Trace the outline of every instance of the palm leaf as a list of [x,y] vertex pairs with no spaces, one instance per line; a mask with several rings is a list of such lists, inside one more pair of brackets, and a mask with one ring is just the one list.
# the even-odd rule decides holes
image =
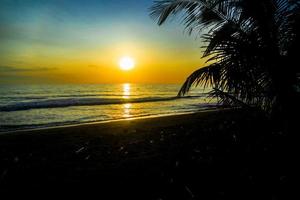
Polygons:
[[201,68],[192,73],[186,80],[178,93],[178,96],[184,96],[190,89],[193,85],[198,86],[205,86],[203,87],[212,86],[217,86],[220,80],[220,76],[221,72],[222,69],[220,65],[216,64],[211,64],[211,65]]

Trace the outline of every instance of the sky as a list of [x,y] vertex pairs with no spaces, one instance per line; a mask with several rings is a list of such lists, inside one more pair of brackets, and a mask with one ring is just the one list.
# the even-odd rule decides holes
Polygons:
[[[185,33],[182,25],[175,19],[162,26],[158,26],[154,20],[149,16],[149,8],[153,4],[153,0],[26,0],[0,0],[0,83],[36,84],[63,83],[92,83],[96,84],[101,83],[182,83],[191,72],[205,64],[201,57],[201,41]],[[124,56],[129,56],[135,60],[135,69],[128,71],[121,71],[118,62]]]

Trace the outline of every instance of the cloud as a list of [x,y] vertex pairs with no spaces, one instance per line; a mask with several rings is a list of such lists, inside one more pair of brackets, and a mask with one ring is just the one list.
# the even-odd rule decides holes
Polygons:
[[13,74],[5,75],[1,75],[1,72],[0,75],[0,84],[12,84],[10,83],[17,84],[33,84],[48,83],[52,83],[53,81],[47,77],[37,77],[29,75],[23,75]]
[[88,65],[88,67],[93,68],[99,68],[99,66],[95,65]]
[[58,68],[50,67],[37,67],[33,68],[33,67],[28,68],[24,68],[23,66],[23,68],[11,66],[0,66],[0,73],[5,73],[22,72],[32,72],[49,71],[55,70]]
[[24,68],[8,66],[0,66],[0,84],[6,84],[15,83],[19,84],[28,83],[33,84],[38,83],[36,84],[43,83],[52,83],[52,81],[49,77],[41,75],[39,72],[45,72],[57,69],[57,68],[44,67],[40,67],[32,68],[34,67],[28,68]]

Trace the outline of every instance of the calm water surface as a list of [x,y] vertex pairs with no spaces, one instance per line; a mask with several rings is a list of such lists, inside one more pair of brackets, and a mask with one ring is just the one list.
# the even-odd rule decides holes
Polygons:
[[207,98],[207,92],[202,89],[193,89],[186,98],[177,98],[176,95],[181,85],[171,84],[102,84],[100,85],[19,85],[0,85],[0,132],[10,131],[15,130],[57,126],[100,121],[105,121],[146,116],[165,115],[192,112],[211,108],[216,106],[216,100]]

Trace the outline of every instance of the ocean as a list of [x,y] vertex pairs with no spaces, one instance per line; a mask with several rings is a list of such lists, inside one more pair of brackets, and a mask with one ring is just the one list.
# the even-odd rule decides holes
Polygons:
[[177,93],[181,86],[177,84],[129,84],[109,84],[61,85],[0,85],[0,132],[50,127],[102,121],[107,121],[142,117],[153,116],[170,115],[194,112],[213,108],[217,106],[217,101],[208,97],[209,90],[204,90],[200,88],[194,89],[184,98],[178,98]]

